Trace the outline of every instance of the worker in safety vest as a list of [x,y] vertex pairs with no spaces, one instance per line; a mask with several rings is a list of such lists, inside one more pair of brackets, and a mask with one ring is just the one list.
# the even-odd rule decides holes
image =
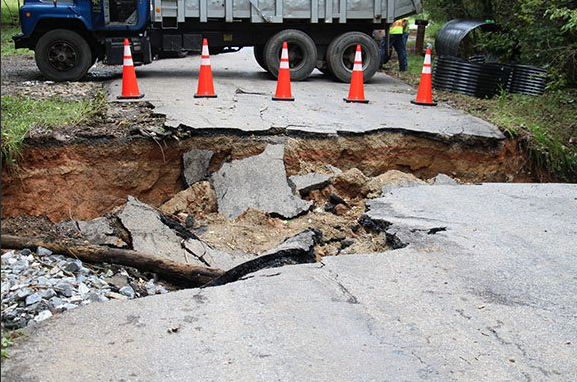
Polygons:
[[[399,63],[399,71],[406,71],[408,66],[406,44],[406,38],[404,38],[404,32],[408,38],[408,21],[407,17],[402,19],[399,19],[392,23],[389,28],[389,43],[395,50],[397,54]],[[387,63],[390,58],[388,53],[386,37],[381,40],[381,66]]]

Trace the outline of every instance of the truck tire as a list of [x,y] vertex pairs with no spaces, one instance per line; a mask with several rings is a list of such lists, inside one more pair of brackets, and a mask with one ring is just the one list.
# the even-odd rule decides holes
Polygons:
[[361,45],[363,66],[363,75],[364,81],[368,81],[379,70],[380,53],[379,48],[374,39],[362,32],[347,32],[337,37],[328,45],[326,58],[328,68],[337,79],[345,83],[350,82],[353,68],[357,43]]
[[49,79],[57,82],[68,81],[77,81],[84,77],[93,62],[93,58],[90,47],[85,39],[75,32],[63,29],[57,29],[46,33],[39,40],[35,49],[35,60],[38,67],[42,74]]
[[289,54],[289,63],[291,80],[297,81],[301,81],[307,78],[315,68],[317,57],[317,51],[316,46],[312,39],[305,33],[301,31],[293,29],[288,29],[277,33],[268,40],[264,48],[264,60],[269,72],[276,78],[278,76],[282,46],[283,42],[287,41]]
[[261,68],[268,72],[269,71],[266,65],[264,57],[264,47],[263,45],[253,46],[253,51],[255,59]]

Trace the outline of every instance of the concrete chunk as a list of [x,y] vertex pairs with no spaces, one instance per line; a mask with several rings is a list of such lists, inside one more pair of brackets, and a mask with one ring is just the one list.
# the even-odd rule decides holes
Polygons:
[[326,174],[314,173],[310,173],[303,175],[295,175],[289,177],[289,184],[294,191],[299,193],[300,195],[304,195],[311,191],[311,190],[320,189],[326,186],[330,183],[330,176]]
[[202,262],[190,256],[185,256],[185,250],[181,245],[181,238],[177,236],[175,232],[167,226],[161,221],[160,214],[153,208],[143,203],[129,195],[128,201],[122,212],[118,216],[125,228],[130,232],[132,239],[133,249],[154,255],[162,256],[178,262],[188,262],[199,265],[204,265]]
[[192,239],[187,239],[184,243],[185,248],[188,250],[189,256],[194,256],[211,267],[223,269],[225,271],[254,258],[252,255],[235,253],[235,255],[214,249],[206,243],[200,240]]
[[186,186],[190,186],[198,181],[206,179],[208,172],[208,167],[214,153],[212,151],[208,150],[193,149],[183,154],[183,176]]
[[113,228],[108,220],[104,217],[100,217],[89,221],[78,221],[77,223],[83,238],[94,244],[101,245],[111,245],[123,247],[127,244],[114,234]]
[[286,178],[286,173],[283,159],[284,145],[269,145],[262,154],[248,158],[225,163],[219,171],[212,176],[213,183],[217,196],[219,212],[230,219],[234,219],[249,207],[280,215],[286,218],[292,218],[309,209],[312,203],[304,201],[293,194]]

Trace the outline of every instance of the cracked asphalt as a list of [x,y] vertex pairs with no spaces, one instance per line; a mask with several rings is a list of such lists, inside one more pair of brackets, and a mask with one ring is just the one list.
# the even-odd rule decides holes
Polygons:
[[395,235],[405,247],[387,252],[323,258],[322,263],[295,265],[258,271],[248,278],[222,286],[186,290],[128,301],[113,301],[87,306],[42,322],[10,350],[11,358],[2,363],[2,378],[11,381],[440,381],[577,381],[577,262],[574,257],[577,244],[577,184],[484,184],[452,186],[423,186],[395,189],[370,203],[369,218],[382,223],[389,235]]
[[[175,60],[159,60],[150,65],[136,68],[140,92],[145,94],[143,100],[148,101],[155,106],[155,112],[166,115],[166,125],[171,127],[186,126],[197,129],[210,128],[261,132],[273,129],[323,134],[358,133],[373,131],[405,131],[428,134],[444,138],[465,137],[501,140],[505,138],[496,126],[458,110],[441,104],[435,107],[413,105],[409,102],[415,98],[416,90],[406,84],[380,72],[364,85],[365,98],[369,100],[369,104],[347,103],[342,99],[348,96],[349,84],[332,81],[316,70],[307,81],[291,82],[291,91],[295,102],[277,102],[271,100],[276,88],[276,80],[269,76],[256,62],[251,48],[244,48],[238,52],[210,56],[216,98],[193,98],[197,90],[200,56],[192,56]],[[108,83],[107,90],[111,101],[121,94],[122,82],[120,78]]]

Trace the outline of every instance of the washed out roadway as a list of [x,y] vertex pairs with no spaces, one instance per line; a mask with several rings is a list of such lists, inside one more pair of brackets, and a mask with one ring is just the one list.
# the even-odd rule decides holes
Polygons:
[[390,223],[387,231],[406,247],[382,253],[326,257],[319,263],[262,270],[240,281],[218,287],[192,289],[123,302],[115,301],[88,305],[41,323],[9,350],[11,358],[2,363],[2,380],[10,381],[265,381],[577,381],[577,260],[577,185],[547,184],[487,184],[452,186],[423,186],[395,189],[370,203],[369,217]]
[[[404,83],[382,73],[378,73],[364,85],[365,97],[370,104],[347,103],[342,99],[348,96],[349,84],[332,81],[316,69],[307,81],[290,83],[295,102],[271,100],[276,90],[276,80],[271,77],[256,63],[251,48],[244,48],[237,52],[210,56],[214,87],[217,98],[193,98],[197,90],[201,56],[196,55],[180,59],[159,60],[149,65],[136,67],[138,85],[146,100],[155,105],[155,112],[167,115],[167,126],[183,125],[194,128],[224,128],[248,131],[265,131],[271,129],[281,129],[330,134],[342,132],[360,133],[378,130],[405,131],[431,134],[446,138],[457,136],[468,136],[492,139],[504,139],[503,135],[494,125],[443,104],[434,107],[413,105],[409,102],[415,99],[416,91]],[[114,100],[121,94],[122,80],[118,79],[108,85],[109,100]]]

